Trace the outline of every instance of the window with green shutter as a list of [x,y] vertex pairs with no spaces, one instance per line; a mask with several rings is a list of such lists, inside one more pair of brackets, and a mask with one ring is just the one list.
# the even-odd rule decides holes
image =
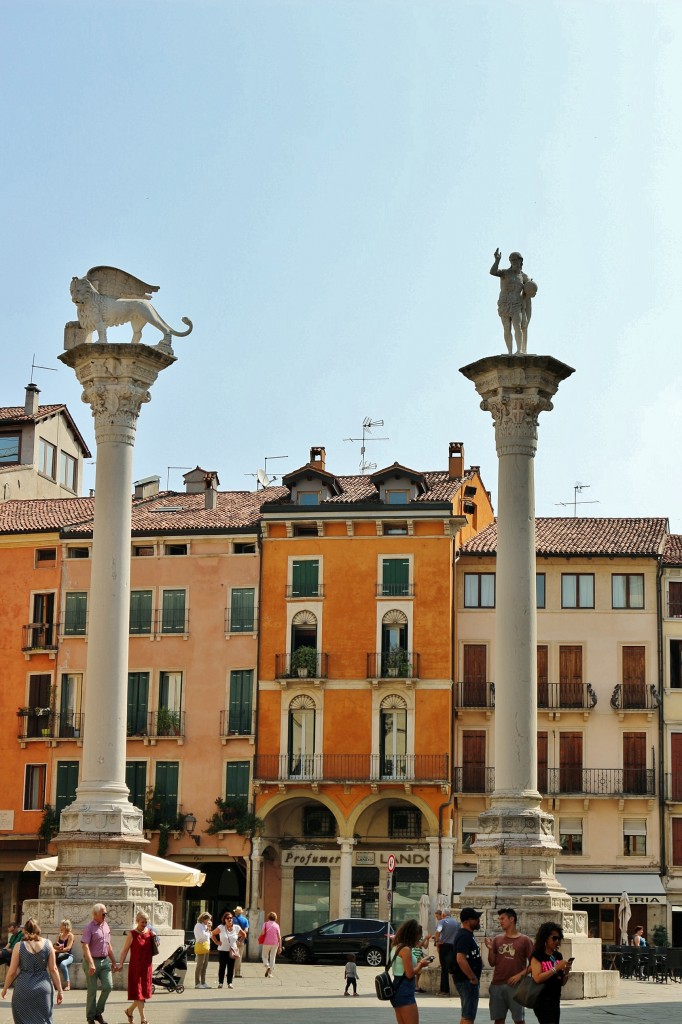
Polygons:
[[86,634],[87,620],[87,592],[72,592],[66,594],[65,603],[64,635],[71,636],[80,636]]
[[128,676],[127,715],[127,736],[144,735],[148,732],[148,705],[149,683],[149,673],[143,672],[130,672]]
[[309,597],[318,596],[319,588],[319,560],[306,559],[304,560],[294,560],[292,564],[292,597]]
[[156,782],[155,786],[156,794],[163,805],[160,814],[161,820],[171,821],[177,817],[178,811],[178,785],[179,763],[170,761],[157,761],[156,766]]
[[227,763],[226,772],[226,801],[237,800],[245,800],[248,804],[249,796],[250,766],[249,761],[235,761]]
[[78,784],[79,774],[79,761],[58,761],[57,765],[55,810],[58,817],[63,809],[72,803],[76,798],[76,788]]
[[126,784],[130,792],[129,799],[133,805],[144,811],[146,798],[146,777],[147,765],[145,761],[126,761]]
[[186,591],[183,589],[163,590],[162,607],[162,622],[161,629],[162,633],[184,633],[186,629]]
[[230,672],[229,719],[228,731],[232,734],[250,735],[252,726],[253,674],[253,670],[238,670]]
[[384,558],[382,561],[382,596],[405,596],[409,595],[409,559],[403,558]]
[[231,593],[230,632],[236,633],[243,632],[253,632],[255,627],[255,588],[234,588]]
[[129,631],[130,635],[149,635],[152,631],[152,590],[144,590],[142,591],[132,591],[130,597],[130,610]]

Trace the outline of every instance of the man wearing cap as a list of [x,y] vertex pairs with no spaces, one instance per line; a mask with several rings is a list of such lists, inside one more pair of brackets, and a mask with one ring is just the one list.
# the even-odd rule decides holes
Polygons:
[[488,960],[494,971],[490,986],[489,999],[490,1018],[497,1024],[504,1024],[508,1009],[514,1022],[521,1022],[525,1019],[523,1006],[513,999],[514,986],[526,975],[533,950],[533,943],[529,937],[519,932],[517,928],[517,914],[513,908],[503,908],[498,911],[499,921],[503,934],[491,939],[486,937],[484,941],[488,951]]
[[460,929],[460,925],[451,915],[450,909],[436,912],[436,916],[440,916],[436,929],[435,937],[441,971],[439,997],[450,997],[449,977],[454,965],[454,941]]
[[470,907],[465,907],[460,914],[461,927],[454,944],[454,952],[455,960],[453,974],[455,985],[461,1000],[461,1024],[473,1024],[478,1006],[480,988],[479,981],[482,970],[482,961],[479,947],[472,933],[479,928],[482,913]]
[[[107,911],[103,903],[95,903],[92,909],[92,920],[85,928],[81,937],[83,957],[82,965],[85,972],[87,993],[86,1002],[86,1017],[89,1024],[95,1021],[99,1024],[105,1024],[103,1013],[107,1000],[113,987],[112,972],[118,970],[116,958],[110,943],[110,929],[106,921]],[[102,990],[97,994],[98,981]]]

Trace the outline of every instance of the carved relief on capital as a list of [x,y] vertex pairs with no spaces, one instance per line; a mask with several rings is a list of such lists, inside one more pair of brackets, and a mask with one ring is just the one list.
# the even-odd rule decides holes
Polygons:
[[533,391],[517,392],[505,389],[500,389],[495,392],[485,396],[481,404],[482,409],[491,413],[494,422],[497,448],[500,453],[518,453],[533,456],[537,447],[538,429],[538,415],[544,411],[550,411],[553,407],[549,396]]
[[112,380],[105,382],[100,378],[84,386],[81,400],[90,405],[94,419],[97,441],[120,441],[133,444],[139,413],[142,405],[149,402],[151,398],[146,382],[129,378],[116,382]]

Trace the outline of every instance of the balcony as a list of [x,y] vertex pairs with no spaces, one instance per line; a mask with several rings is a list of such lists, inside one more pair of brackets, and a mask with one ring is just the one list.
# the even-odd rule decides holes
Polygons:
[[642,768],[609,769],[595,768],[568,767],[554,769],[548,769],[538,781],[540,792],[545,795],[616,796],[632,796],[655,797],[655,770]]
[[317,652],[312,648],[300,648],[298,649],[312,652],[304,657],[297,652],[276,654],[276,679],[284,679],[308,678],[313,679],[326,679],[328,675],[328,654]]
[[298,599],[305,598],[324,598],[324,584],[318,584],[316,585],[287,585],[285,591],[286,598]]
[[377,782],[386,783],[396,782],[401,784],[406,782],[448,784],[448,754],[399,755],[395,758],[369,754],[319,754],[307,755],[267,754],[254,757],[254,779],[265,781],[289,780],[293,782],[300,781],[359,783]]
[[22,627],[22,652],[55,652],[58,648],[58,638],[59,628],[57,623],[31,623]]
[[225,634],[238,634],[243,633],[252,634],[257,631],[258,613],[258,607],[233,613],[230,608],[225,611]]
[[187,635],[189,632],[189,608],[184,609],[169,609],[157,611],[154,620],[154,632],[158,635]]
[[404,597],[415,597],[415,587],[414,583],[380,583],[376,583],[376,597],[391,597],[395,598]]
[[161,708],[148,714],[148,736],[154,739],[161,738],[182,738],[185,734],[185,713],[165,708]]
[[225,709],[220,712],[220,735],[222,739],[231,736],[248,736],[252,734],[252,720],[251,709],[249,708],[248,713],[236,712]]
[[580,682],[567,682],[551,683],[539,682],[537,689],[537,705],[539,710],[581,710],[585,711],[593,709],[597,703],[597,696],[591,684]]
[[495,709],[495,683],[480,681],[459,681],[457,685],[457,708],[482,709]]
[[402,649],[393,649],[387,652],[367,652],[367,679],[383,679],[387,678],[404,679],[419,679],[420,654],[416,652],[403,651]]
[[613,709],[620,712],[631,711],[643,711],[652,712],[658,709],[661,703],[660,696],[654,684],[645,684],[641,682],[628,682],[617,684],[613,691],[610,702]]
[[669,596],[667,607],[667,618],[682,618],[682,600],[675,598],[670,598]]
[[78,739],[82,737],[84,715],[71,712],[60,714],[50,712],[49,708],[35,708],[22,713],[18,717],[18,739],[22,741],[29,739]]
[[495,781],[495,772],[494,768],[477,765],[467,765],[454,768],[454,778],[453,787],[455,793],[478,794],[490,794],[494,791]]

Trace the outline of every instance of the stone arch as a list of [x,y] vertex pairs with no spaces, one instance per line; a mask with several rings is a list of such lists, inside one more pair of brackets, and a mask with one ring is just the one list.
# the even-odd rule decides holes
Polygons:
[[380,710],[407,710],[408,705],[406,699],[401,695],[392,693],[383,697],[380,704]]
[[379,803],[390,803],[398,800],[412,805],[421,811],[424,817],[426,835],[438,835],[438,817],[436,812],[421,798],[411,793],[409,794],[397,789],[395,795],[391,796],[389,792],[370,794],[354,806],[353,810],[348,820],[347,827],[350,835],[354,834],[359,820],[363,813],[373,805]]
[[292,617],[292,626],[308,626],[312,627],[317,625],[317,617],[313,612],[307,609],[305,609],[298,612]]
[[402,610],[393,608],[387,611],[382,618],[382,624],[387,625],[402,625],[407,626],[408,622],[408,617]]
[[299,709],[308,710],[317,710],[317,706],[313,697],[308,694],[298,694],[293,696],[288,705],[288,710],[295,710]]
[[[335,818],[339,836],[345,836],[352,837],[352,831],[349,827],[347,820],[338,805],[324,793],[313,793],[307,792],[299,793],[275,794],[264,804],[258,808],[258,815],[265,820],[273,811],[280,809],[285,803],[320,803],[329,809]],[[271,840],[276,841],[273,836]]]

